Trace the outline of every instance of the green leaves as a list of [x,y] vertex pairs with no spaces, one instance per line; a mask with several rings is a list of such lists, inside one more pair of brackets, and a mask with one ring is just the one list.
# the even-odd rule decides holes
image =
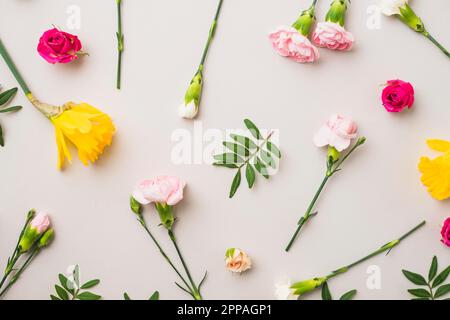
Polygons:
[[[155,301],[159,300],[159,293],[160,292],[156,291],[150,296],[151,297],[147,300],[151,301]],[[129,295],[125,292],[124,295],[124,300],[132,300]]]
[[[331,293],[328,286],[327,282],[325,282],[322,286],[322,293],[321,291],[322,300],[333,300]],[[352,300],[357,293],[357,290],[351,290],[341,296],[339,300]]]
[[233,180],[230,191],[229,198],[232,198],[235,194],[240,185],[241,181],[241,169],[239,168]]
[[330,292],[329,289],[327,282],[325,282],[322,287],[322,293],[321,291],[322,300],[333,300]]
[[403,273],[408,280],[415,284],[419,286],[425,286],[426,289],[423,288],[409,289],[408,292],[415,297],[417,297],[412,300],[435,300],[449,293],[450,291],[450,284],[440,285],[445,282],[448,277],[450,273],[450,265],[438,275],[438,260],[436,256],[434,256],[431,263],[428,274],[428,281],[426,281],[424,277],[419,274],[406,270],[402,270]]
[[0,106],[2,106],[4,105],[12,99],[16,94],[18,90],[18,88],[14,88],[6,91],[1,94],[0,95]]
[[159,292],[157,291],[155,291],[149,299],[150,301],[154,301],[159,300]]
[[433,289],[434,288],[441,284],[446,280],[450,273],[450,266],[448,266],[445,270],[440,273],[434,280],[432,284]]
[[246,167],[246,178],[248,185],[249,188],[251,189],[253,186],[256,178],[255,171],[252,165],[248,163]]
[[428,279],[430,281],[436,276],[437,272],[438,264],[437,258],[435,255],[432,260],[432,263],[429,270]]
[[416,273],[411,272],[406,270],[402,270],[403,273],[408,280],[417,285],[426,285],[428,284],[426,280],[420,275]]
[[256,181],[256,172],[268,180],[272,170],[277,170],[278,161],[281,157],[281,153],[278,147],[270,140],[274,132],[270,132],[268,136],[264,138],[256,125],[251,121],[245,118],[244,123],[246,127],[250,132],[249,137],[243,135],[231,134],[230,136],[233,141],[224,141],[223,146],[228,150],[225,153],[214,155],[214,161],[213,165],[237,170],[230,189],[229,196],[231,198],[235,195],[241,184],[243,167],[245,169],[245,177],[249,189],[253,188]]
[[92,288],[96,286],[100,283],[100,279],[96,279],[85,282],[84,284],[80,286],[80,272],[79,267],[77,264],[74,269],[70,278],[69,278],[62,274],[58,274],[59,286],[58,284],[54,286],[55,288],[56,295],[50,295],[51,300],[100,300],[101,296],[88,291],[81,291]]
[[352,290],[346,293],[341,296],[340,300],[352,300],[357,293],[357,290]]
[[[17,111],[21,109],[23,108],[20,106],[16,106],[5,108],[7,103],[15,96],[18,90],[17,88],[13,88],[13,89],[8,90],[0,94],[0,113],[8,113]],[[0,146],[4,147],[4,143],[3,130],[0,124]]]
[[429,291],[428,291],[424,289],[409,289],[408,292],[413,295],[420,298],[431,298],[432,296]]
[[245,119],[244,121],[245,125],[252,135],[255,138],[259,140],[263,139],[262,138],[260,131],[252,121],[248,119]]
[[95,294],[87,291],[86,291],[77,295],[77,299],[82,300],[100,300],[101,298],[101,296]]

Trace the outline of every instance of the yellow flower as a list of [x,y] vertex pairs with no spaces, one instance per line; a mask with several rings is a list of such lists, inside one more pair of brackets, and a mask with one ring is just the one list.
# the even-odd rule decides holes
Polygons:
[[442,155],[432,160],[427,157],[421,157],[419,165],[419,169],[422,174],[421,180],[424,185],[428,188],[428,192],[432,195],[432,197],[438,200],[444,200],[450,197],[450,142],[442,140],[428,140],[427,143],[430,148],[436,151],[444,153]]
[[70,102],[64,105],[64,111],[60,114],[49,118],[54,125],[58,150],[58,167],[60,170],[63,166],[66,158],[71,162],[71,155],[66,142],[66,139],[72,143],[78,150],[79,159],[87,166],[89,162],[94,163],[103,152],[106,146],[111,144],[113,135],[115,132],[115,128],[110,117],[97,109],[85,103],[77,104]]

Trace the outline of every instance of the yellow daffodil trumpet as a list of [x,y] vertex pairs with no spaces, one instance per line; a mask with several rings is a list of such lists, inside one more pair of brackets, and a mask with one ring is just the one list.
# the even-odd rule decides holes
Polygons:
[[421,181],[427,188],[432,197],[438,200],[444,200],[450,198],[450,141],[440,140],[428,140],[427,143],[429,147],[433,150],[441,153],[441,155],[433,159],[426,157],[421,157],[419,164],[419,170],[422,174]]
[[55,132],[58,149],[58,159],[57,163],[58,169],[62,169],[66,158],[70,163],[72,158],[68,146],[68,141],[78,149],[79,159],[86,165],[93,163],[98,160],[99,156],[104,152],[105,148],[111,144],[115,129],[114,125],[110,117],[106,114],[86,103],[77,104],[73,102],[68,102],[61,106],[56,106],[44,103],[35,98],[31,91],[25,82],[0,39],[0,53],[29,100],[35,107],[51,121],[55,128]]

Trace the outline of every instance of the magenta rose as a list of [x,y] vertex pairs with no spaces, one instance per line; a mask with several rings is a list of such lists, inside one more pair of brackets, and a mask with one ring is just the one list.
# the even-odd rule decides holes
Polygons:
[[441,231],[442,240],[441,240],[446,246],[450,247],[450,217],[444,221],[444,224]]
[[82,45],[80,41],[77,36],[61,31],[56,28],[54,28],[45,32],[41,37],[37,49],[40,55],[48,62],[52,64],[59,63],[68,63],[74,60],[78,59],[78,55],[82,49]]
[[414,90],[413,86],[409,83],[401,80],[389,80],[383,90],[382,95],[382,99],[383,105],[388,112],[400,112],[407,107],[411,108],[414,102]]

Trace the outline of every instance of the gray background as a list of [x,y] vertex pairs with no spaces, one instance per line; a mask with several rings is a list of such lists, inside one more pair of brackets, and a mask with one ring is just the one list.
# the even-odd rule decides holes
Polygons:
[[[450,201],[439,202],[431,198],[421,183],[417,165],[421,155],[436,156],[425,144],[427,138],[449,139],[449,61],[436,47],[394,18],[381,17],[381,30],[371,30],[366,26],[368,6],[376,1],[352,1],[346,25],[356,38],[354,50],[346,54],[322,50],[320,62],[312,65],[299,65],[273,53],[266,34],[278,25],[292,23],[300,12],[311,4],[309,0],[225,0],[217,34],[206,65],[203,103],[199,117],[205,129],[241,128],[244,117],[252,118],[260,127],[280,129],[280,143],[284,156],[279,173],[269,182],[259,179],[251,192],[243,185],[233,200],[226,199],[234,172],[206,165],[176,165],[171,161],[172,133],[180,127],[191,131],[194,123],[177,118],[177,109],[200,58],[217,1],[205,0],[123,1],[125,47],[122,91],[115,91],[116,45],[116,23],[115,0],[1,1],[0,35],[39,99],[56,104],[69,100],[86,101],[111,115],[118,129],[113,145],[96,165],[85,168],[77,159],[61,173],[56,170],[56,145],[52,126],[19,94],[13,103],[25,105],[21,112],[1,117],[7,145],[1,152],[0,257],[3,266],[13,247],[27,210],[33,207],[51,212],[57,237],[51,247],[40,254],[20,280],[7,295],[7,299],[47,299],[60,272],[64,272],[69,265],[80,263],[83,279],[101,278],[102,284],[95,290],[108,299],[121,299],[125,290],[135,299],[145,299],[155,290],[160,290],[162,300],[188,298],[173,283],[176,278],[133,217],[128,205],[128,197],[138,180],[164,174],[178,175],[188,182],[185,200],[175,208],[179,218],[176,233],[197,280],[206,268],[210,273],[203,290],[204,297],[210,299],[273,299],[275,279],[283,275],[298,280],[321,275],[358,258],[401,234],[425,218],[429,224],[387,256],[379,256],[332,281],[329,285],[336,296],[356,287],[359,299],[408,299],[410,283],[401,274],[402,267],[425,273],[434,254],[439,255],[441,267],[450,263],[449,249],[440,243],[440,227],[450,211]],[[361,134],[368,137],[368,143],[350,159],[342,172],[332,179],[318,205],[319,215],[306,228],[289,255],[282,251],[301,213],[305,210],[323,175],[325,151],[317,149],[312,142],[312,136],[329,115],[336,112],[352,116],[358,121]],[[78,35],[90,56],[70,65],[49,65],[35,52],[39,36],[54,24]],[[416,88],[416,102],[412,110],[399,114],[388,114],[380,104],[380,84],[395,77],[410,81]],[[450,31],[446,14],[450,7],[448,0],[412,2],[433,35],[450,48]],[[223,258],[226,247],[238,246],[253,256],[253,271],[240,276],[225,271]],[[366,287],[367,267],[372,264],[381,267],[382,290],[370,290]],[[81,30],[68,30],[66,8],[72,4],[81,6]],[[16,83],[2,61],[0,83],[8,88]],[[330,1],[320,0],[317,10],[318,21],[323,20]],[[153,230],[158,230],[155,211],[149,207],[145,213]],[[161,229],[156,232],[166,247],[171,247]]]

